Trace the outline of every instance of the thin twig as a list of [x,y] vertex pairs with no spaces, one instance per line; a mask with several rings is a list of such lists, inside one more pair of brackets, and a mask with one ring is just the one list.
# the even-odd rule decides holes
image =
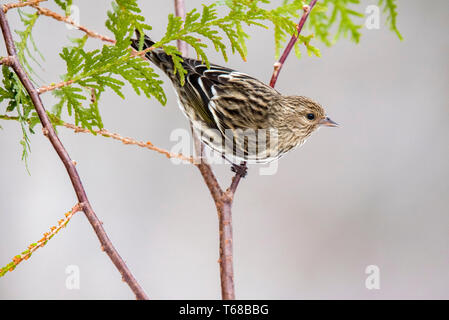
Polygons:
[[312,9],[318,1],[316,0],[311,0],[309,5],[303,5],[303,14],[297,26],[297,33],[293,34],[282,55],[280,59],[274,64],[274,70],[270,82],[270,86],[274,88],[278,78],[280,72],[286,60],[298,39],[299,35],[302,30],[305,23]]
[[2,57],[0,60],[0,65],[6,65],[11,66],[13,62],[13,59],[12,58],[8,56],[9,57]]
[[32,5],[34,8],[38,10],[39,14],[44,15],[71,25],[87,34],[89,36],[93,38],[97,38],[103,41],[109,42],[113,44],[117,42],[113,39],[88,29],[87,28],[83,26],[78,24],[74,21],[68,17],[63,16],[46,8],[41,7],[37,5]]
[[10,120],[19,121],[20,118],[17,116],[10,116],[2,114],[1,116],[0,114],[0,119],[5,120]]
[[[143,141],[139,141],[133,138],[129,137],[124,137],[119,134],[111,132],[105,129],[91,131],[87,129],[80,127],[70,123],[65,122],[55,116],[49,114],[50,117],[53,123],[60,125],[72,130],[76,133],[86,133],[94,135],[95,134],[114,139],[115,140],[120,141],[124,144],[129,145],[134,145],[154,151],[163,155],[170,159],[175,158],[193,164],[197,163],[197,160],[193,157],[187,157],[182,154],[178,153],[172,153],[164,149],[155,146],[149,141],[145,142]],[[20,118],[17,116],[11,116],[4,114],[0,114],[0,119],[5,120],[20,121]]]
[[223,300],[235,300],[234,272],[233,265],[233,239],[232,216],[232,209],[233,197],[229,197],[228,193],[224,193],[220,208],[218,206],[219,230],[220,256],[219,262],[220,266],[221,286],[222,296]]
[[87,129],[68,123],[61,121],[61,125],[69,129],[73,129],[75,133],[87,133],[92,134],[94,132],[100,135],[114,139],[120,141],[124,144],[130,145],[134,145],[154,151],[164,155],[168,158],[176,158],[193,164],[194,162],[193,157],[188,157],[181,154],[172,153],[168,151],[155,146],[149,141],[145,142],[136,140],[132,138],[128,137],[124,137],[119,134],[110,132],[105,129],[91,131]]
[[136,280],[115,248],[106,233],[101,222],[96,215],[91,206],[88,198],[74,163],[71,159],[65,148],[59,139],[47,114],[38,92],[21,65],[18,59],[14,42],[7,19],[3,10],[0,10],[0,25],[8,54],[13,60],[12,67],[18,77],[29,95],[38,115],[43,127],[43,134],[47,136],[56,152],[63,163],[67,171],[79,202],[86,216],[93,228],[103,248],[121,274],[123,279],[130,287],[135,294],[137,299],[148,299],[147,295]]
[[[234,275],[233,270],[233,261],[232,208],[233,196],[241,177],[234,177],[233,182],[233,192],[223,192],[211,167],[207,161],[203,156],[204,145],[197,136],[194,130],[192,130],[192,136],[194,141],[196,154],[200,161],[196,164],[210,192],[215,204],[217,210],[219,221],[219,232],[220,254],[219,262],[220,268],[220,274],[222,299],[227,300],[235,299]],[[185,9],[184,0],[175,0],[175,14],[185,20]],[[178,40],[178,48],[183,56],[188,56],[187,44]]]
[[28,6],[37,5],[41,2],[48,1],[46,0],[29,0],[31,1],[26,1],[15,3],[4,4],[2,7],[3,7],[3,12],[6,13],[7,13],[7,11],[14,8],[18,8]]
[[77,203],[70,211],[66,213],[63,219],[58,220],[58,225],[51,227],[49,232],[45,232],[40,240],[28,246],[28,249],[18,255],[14,256],[11,262],[4,267],[0,269],[0,277],[4,276],[8,271],[12,271],[23,261],[29,259],[34,252],[40,248],[45,246],[49,240],[59,232],[62,228],[66,226],[75,213],[82,210],[81,205]]
[[72,80],[67,80],[69,81],[64,81],[59,83],[41,87],[42,88],[37,89],[38,93],[41,94],[47,92],[64,87],[72,84],[76,81]]

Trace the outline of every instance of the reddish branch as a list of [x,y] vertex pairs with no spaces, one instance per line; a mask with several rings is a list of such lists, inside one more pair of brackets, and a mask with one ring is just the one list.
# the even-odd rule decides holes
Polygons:
[[[210,192],[215,204],[217,210],[219,221],[219,229],[220,257],[219,259],[222,299],[227,300],[235,299],[233,263],[233,245],[232,222],[232,206],[234,195],[241,178],[238,174],[234,177],[231,186],[228,190],[223,191],[218,182],[216,177],[207,161],[203,156],[203,150],[204,146],[192,129],[192,135],[194,140],[196,152],[201,161],[196,164]],[[176,15],[185,18],[185,9],[184,0],[175,0],[175,11]],[[178,48],[183,56],[187,56],[187,44],[182,41],[178,41]]]
[[69,129],[71,129],[76,133],[87,133],[91,134],[95,133],[105,137],[108,137],[120,141],[124,144],[129,145],[134,145],[154,151],[163,155],[170,159],[175,158],[193,164],[196,160],[191,157],[184,156],[183,154],[177,153],[172,153],[168,151],[158,147],[154,145],[149,141],[145,142],[143,141],[139,141],[130,137],[124,137],[119,134],[111,132],[105,129],[91,131],[87,129],[77,126],[73,124],[67,123],[59,119],[55,119],[61,125]]
[[92,38],[97,38],[101,40],[107,42],[113,43],[117,42],[115,40],[108,37],[100,34],[96,32],[90,30],[83,26],[78,24],[74,21],[68,17],[63,16],[50,10],[46,8],[41,7],[37,5],[32,5],[36,10],[37,8],[38,13],[66,23],[71,25],[76,28],[82,31]]
[[[185,19],[186,13],[185,9],[185,5],[184,0],[175,0],[175,15],[178,17],[182,17],[180,18]],[[187,56],[188,54],[188,47],[186,42],[179,40],[177,40],[177,46],[183,56]]]
[[4,276],[7,271],[12,271],[22,262],[29,259],[35,251],[36,252],[39,248],[44,247],[48,242],[53,237],[63,228],[65,228],[68,223],[75,213],[81,210],[81,205],[77,204],[68,212],[64,214],[65,218],[58,220],[58,226],[52,226],[49,231],[44,233],[42,238],[36,242],[28,246],[27,250],[13,257],[12,262],[8,263],[4,268],[0,268],[0,277]]
[[305,23],[310,13],[310,12],[317,2],[317,0],[311,0],[310,5],[304,5],[303,8],[304,12],[297,26],[297,33],[293,34],[283,53],[281,57],[274,65],[274,71],[270,83],[270,87],[274,87],[276,83],[280,72],[288,56],[293,48],[295,44],[298,39],[299,35],[302,30]]
[[[194,139],[196,152],[202,162],[196,164],[211,194],[217,209],[219,220],[220,260],[219,258],[222,298],[223,300],[235,299],[234,277],[233,266],[233,244],[232,221],[232,206],[236,190],[241,180],[242,176],[238,173],[233,177],[230,187],[225,191],[222,190],[210,166],[202,156],[203,145],[196,136],[194,132],[192,132]],[[316,4],[317,0],[312,0],[309,6],[303,6],[304,13],[297,27],[297,34],[292,35],[291,39],[282,55],[280,60],[275,65],[274,72],[270,84],[273,88],[276,82],[280,71],[291,50],[296,42],[312,8]],[[185,11],[184,0],[175,0],[175,9],[176,15],[185,18]],[[187,54],[187,45],[183,42],[178,40],[178,48],[185,57]],[[242,165],[246,168],[246,163]]]
[[38,5],[41,2],[48,1],[46,0],[33,0],[29,1],[25,1],[16,3],[11,3],[3,5],[3,12],[5,13],[10,9],[17,8],[34,5]]
[[71,85],[76,81],[73,80],[70,80],[66,81],[51,85],[42,87],[38,89],[37,90],[39,94],[43,93],[57,89]]
[[123,281],[127,283],[138,299],[148,299],[147,295],[138,283],[115,248],[105,232],[101,222],[96,215],[92,208],[74,163],[71,159],[65,148],[58,137],[47,114],[38,92],[30,80],[28,76],[19,62],[17,55],[15,46],[7,19],[5,15],[4,10],[0,10],[0,24],[9,57],[8,62],[22,83],[29,95],[33,103],[42,125],[44,135],[47,136],[56,152],[66,168],[75,192],[82,209],[100,241],[102,249],[106,252],[122,276]]

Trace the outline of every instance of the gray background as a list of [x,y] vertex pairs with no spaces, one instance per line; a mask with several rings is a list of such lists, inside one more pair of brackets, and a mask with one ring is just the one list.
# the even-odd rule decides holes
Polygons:
[[[405,37],[402,43],[382,24],[380,30],[363,30],[362,42],[356,46],[345,39],[330,49],[321,45],[323,58],[304,56],[300,61],[290,56],[276,86],[282,93],[306,95],[320,101],[333,119],[342,124],[340,129],[321,129],[301,148],[281,159],[277,175],[261,177],[254,166],[239,188],[234,207],[235,282],[238,299],[310,299],[449,298],[448,213],[449,150],[448,65],[449,44],[447,34],[449,2],[442,0],[429,2],[401,0],[399,4],[399,27]],[[174,166],[164,157],[153,152],[107,139],[73,132],[60,128],[60,137],[75,160],[93,206],[117,248],[150,296],[159,299],[220,298],[217,219],[213,202],[196,168],[185,165]],[[48,142],[39,131],[33,138],[29,177],[21,160],[20,129],[17,123],[2,121],[0,135],[0,264],[4,265],[57,222],[76,200],[65,170]],[[5,299],[81,299],[132,299],[133,295],[105,254],[84,215],[80,213],[45,247],[11,273],[0,279],[0,298]],[[177,107],[170,85],[164,83],[169,103],[164,108],[155,100],[136,96],[128,86],[126,101],[108,92],[100,102],[106,129],[171,148],[169,136],[174,128],[188,128],[188,123]],[[35,39],[46,58],[41,85],[57,81],[65,67],[58,55],[61,46],[80,33],[48,18],[40,18],[35,29]],[[233,55],[228,64],[268,82],[271,75],[274,51],[271,31],[255,29],[248,43],[248,63]],[[109,1],[85,1],[76,1],[81,13],[81,24],[108,35],[104,25]],[[163,35],[167,14],[173,11],[173,1],[141,1],[145,16],[153,27],[152,36],[157,39]],[[367,290],[365,268],[373,264],[379,266],[381,274],[381,290]],[[80,290],[66,290],[66,268],[69,264],[80,267]],[[231,177],[228,166],[215,166],[221,182],[228,186]],[[210,58],[218,64],[224,61],[211,48]],[[54,101],[49,93],[43,99],[49,108]],[[188,8],[199,7],[201,1],[187,1]],[[93,49],[101,44],[96,40],[88,40]]]

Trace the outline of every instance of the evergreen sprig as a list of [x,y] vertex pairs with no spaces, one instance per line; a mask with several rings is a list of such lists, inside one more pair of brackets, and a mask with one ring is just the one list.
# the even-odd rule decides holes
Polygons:
[[[188,43],[195,51],[199,58],[209,65],[209,61],[204,50],[207,46],[201,38],[209,40],[217,51],[221,52],[226,62],[228,58],[227,47],[225,40],[229,41],[232,53],[238,52],[242,58],[246,61],[247,50],[245,42],[250,37],[245,30],[245,25],[267,28],[267,22],[271,22],[274,28],[276,55],[278,55],[286,37],[294,33],[296,22],[292,19],[297,19],[305,2],[300,0],[294,0],[290,2],[285,1],[284,4],[274,9],[264,9],[261,5],[270,4],[270,0],[225,0],[209,5],[203,5],[200,13],[196,8],[186,14],[185,22],[180,18],[170,14],[168,18],[168,23],[164,37],[154,44],[154,47],[162,47],[172,58],[175,64],[175,71],[179,74],[182,83],[185,72],[182,67],[179,51],[169,43],[175,40],[182,40]],[[227,7],[227,14],[221,17],[216,13],[219,5]],[[312,52],[319,52],[314,46]],[[313,48],[308,42],[309,48]],[[221,34],[225,35],[224,39]]]
[[[132,54],[128,46],[112,45],[104,45],[101,50],[86,51],[84,47],[87,37],[76,40],[78,45],[65,47],[60,55],[67,65],[67,72],[63,77],[63,81],[72,81],[73,85],[69,87],[64,87],[54,91],[54,95],[61,100],[54,108],[55,115],[60,118],[64,106],[66,106],[70,117],[74,113],[76,124],[93,131],[96,127],[100,130],[103,126],[98,106],[98,101],[102,92],[109,88],[124,100],[125,96],[122,91],[125,81],[131,85],[137,94],[143,93],[148,97],[155,96],[162,104],[166,104],[166,96],[161,86],[162,82],[152,68],[141,58]],[[83,107],[83,102],[89,99],[85,95],[90,96],[91,104],[87,107]]]
[[30,150],[31,152],[29,133],[34,134],[33,128],[39,121],[36,113],[34,110],[34,106],[28,94],[15,73],[8,67],[2,65],[3,87],[0,87],[0,103],[7,102],[6,113],[16,114],[15,118],[17,119],[21,126],[22,134],[22,139],[19,141],[23,148],[22,155],[22,161],[24,159],[26,166]]
[[66,16],[69,16],[70,14],[70,8],[73,2],[73,0],[55,0],[55,3],[65,12]]
[[[37,73],[33,69],[30,64],[30,59],[40,67],[40,63],[34,55],[36,52],[43,61],[45,59],[38,49],[32,35],[32,30],[36,23],[39,16],[37,12],[31,14],[23,11],[19,9],[18,11],[20,19],[26,29],[22,31],[16,29],[15,32],[19,37],[21,41],[15,41],[16,48],[19,61],[26,69],[29,74],[38,77]],[[31,51],[31,47],[35,51],[33,52]]]
[[[162,82],[152,68],[138,56],[134,55],[130,48],[130,42],[136,28],[142,32],[152,29],[149,25],[145,24],[136,0],[117,0],[112,2],[112,10],[109,11],[106,26],[114,35],[116,41],[115,45],[104,45],[101,50],[86,51],[84,47],[88,36],[74,40],[75,45],[64,47],[59,56],[66,62],[67,73],[62,77],[63,81],[69,81],[73,83],[70,87],[64,87],[56,90],[52,93],[59,99],[52,112],[60,119],[65,108],[70,116],[74,116],[76,124],[93,131],[95,129],[102,129],[103,125],[98,106],[99,97],[106,89],[110,89],[120,97],[125,98],[122,89],[126,83],[130,84],[138,95],[144,93],[149,99],[152,95],[164,105],[166,102],[166,96],[161,86]],[[91,100],[87,107],[82,105]]]
[[[356,43],[360,41],[362,21],[364,14],[354,9],[354,5],[360,5],[360,0],[322,0],[310,14],[309,26],[319,40],[329,46],[336,42],[341,36],[348,38]],[[336,25],[336,31],[332,37],[331,32],[334,25]]]
[[388,23],[389,21],[390,30],[394,31],[400,40],[403,40],[403,37],[399,30],[397,26],[397,18],[398,14],[397,9],[397,5],[395,0],[379,0],[379,6],[384,6],[384,7],[383,11],[388,14],[387,19]]

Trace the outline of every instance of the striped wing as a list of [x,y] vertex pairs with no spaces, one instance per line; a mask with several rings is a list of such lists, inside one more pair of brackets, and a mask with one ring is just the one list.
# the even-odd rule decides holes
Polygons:
[[[186,78],[185,90],[189,92],[189,96],[194,98],[190,100],[196,111],[211,128],[216,128],[221,132],[221,136],[228,140],[228,147],[232,146],[231,150],[209,143],[210,137],[206,137],[205,142],[213,148],[223,153],[238,155],[238,158],[249,160],[258,160],[255,153],[264,151],[269,145],[260,145],[260,129],[269,129],[268,118],[271,100],[278,95],[277,91],[252,77],[228,68],[212,65],[209,69],[197,60],[185,59],[188,74]],[[269,144],[269,137],[262,140]]]
[[225,67],[215,65],[211,65],[209,69],[198,60],[188,59],[184,59],[188,72],[185,86],[189,93],[193,93],[193,100],[198,113],[206,116],[205,121],[209,123],[212,119],[223,134],[226,129],[264,129],[267,125],[266,121],[272,97],[278,95],[277,91],[254,78],[250,76]]

